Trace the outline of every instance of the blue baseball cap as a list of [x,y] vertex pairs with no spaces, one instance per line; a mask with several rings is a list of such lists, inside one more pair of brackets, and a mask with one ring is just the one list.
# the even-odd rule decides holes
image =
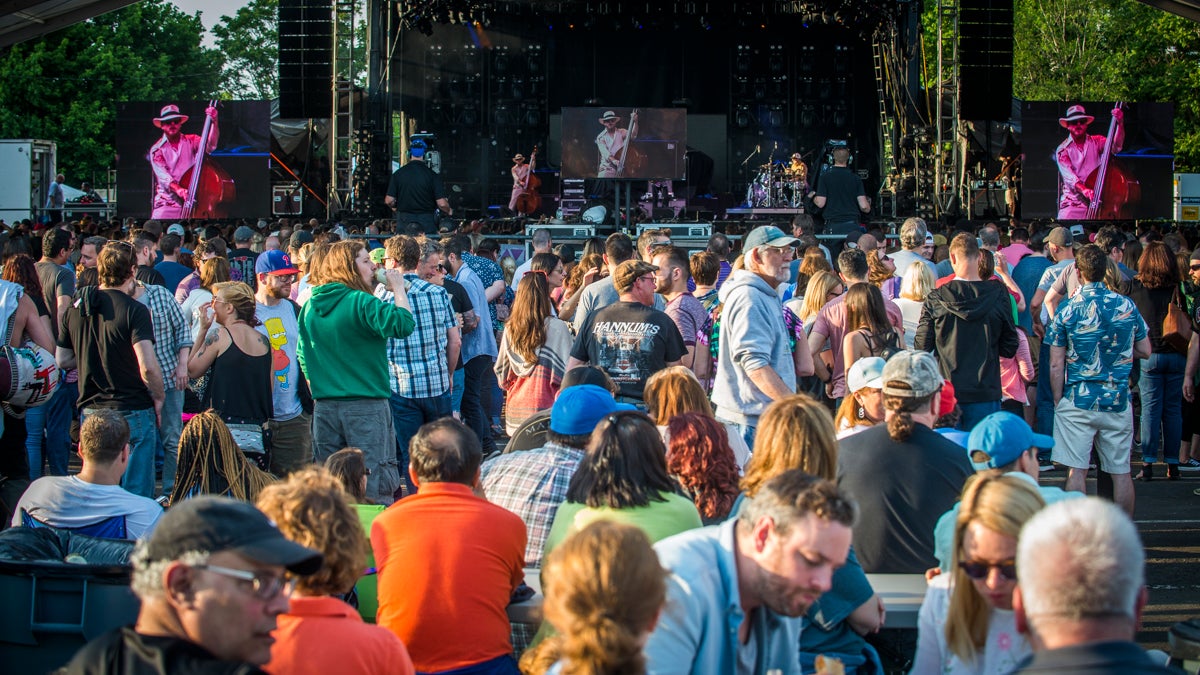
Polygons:
[[410,156],[416,158],[423,157],[427,149],[426,143],[423,140],[418,139],[411,141],[409,149]]
[[592,384],[582,384],[561,390],[552,408],[549,429],[557,433],[568,436],[590,434],[604,417],[614,412],[637,409],[633,405],[616,402],[613,396],[607,389]]
[[981,452],[989,457],[984,463],[971,460],[977,470],[992,469],[1002,467],[1015,461],[1030,448],[1052,449],[1054,445],[1053,437],[1035,433],[1023,419],[1012,413],[1003,411],[990,414],[978,423],[971,432],[968,440],[967,449],[971,453]]
[[270,250],[264,252],[257,257],[255,265],[255,273],[260,274],[279,275],[296,274],[300,271],[293,265],[289,255],[285,252],[281,250]]

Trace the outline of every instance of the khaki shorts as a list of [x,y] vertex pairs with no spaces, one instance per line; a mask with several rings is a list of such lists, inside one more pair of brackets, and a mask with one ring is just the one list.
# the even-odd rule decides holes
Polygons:
[[1094,443],[1100,459],[1100,469],[1111,474],[1130,474],[1130,457],[1133,434],[1132,405],[1127,405],[1126,410],[1121,412],[1106,412],[1083,410],[1075,407],[1068,398],[1064,397],[1055,408],[1052,457],[1053,461],[1071,468],[1086,470],[1089,466],[1091,451]]
[[1034,378],[1027,384],[1036,386],[1040,371],[1040,349],[1042,342],[1042,338],[1038,338],[1033,332],[1027,334],[1033,368]]

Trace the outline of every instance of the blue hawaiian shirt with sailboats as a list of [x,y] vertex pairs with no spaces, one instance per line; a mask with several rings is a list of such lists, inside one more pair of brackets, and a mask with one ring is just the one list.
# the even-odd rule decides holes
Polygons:
[[1134,304],[1129,298],[1110,291],[1102,282],[1084,284],[1078,293],[1061,307],[1047,331],[1045,339],[1050,346],[1066,348],[1065,379],[1064,395],[1079,409],[1107,412],[1123,412],[1127,409],[1129,392],[1129,376],[1132,366],[1134,344],[1147,336],[1147,325]]

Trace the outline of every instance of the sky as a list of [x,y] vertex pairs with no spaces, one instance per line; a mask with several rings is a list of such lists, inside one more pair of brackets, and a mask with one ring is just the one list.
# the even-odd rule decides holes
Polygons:
[[247,3],[242,0],[173,0],[173,4],[188,15],[192,15],[198,11],[201,12],[201,19],[206,29],[210,32],[205,36],[204,44],[209,47],[214,44],[210,29],[219,22],[222,15],[233,16],[240,7]]

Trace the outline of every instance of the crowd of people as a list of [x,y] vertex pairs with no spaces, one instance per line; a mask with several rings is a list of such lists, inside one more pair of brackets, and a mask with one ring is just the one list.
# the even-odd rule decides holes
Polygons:
[[[1133,525],[1135,468],[1141,481],[1198,470],[1195,381],[1200,355],[1200,256],[1181,234],[1058,226],[933,233],[918,217],[905,220],[894,240],[875,230],[821,244],[803,214],[792,223],[762,224],[743,234],[737,254],[723,233],[691,253],[662,229],[556,246],[543,229],[520,267],[483,235],[392,235],[390,222],[357,229],[288,221],[190,229],[179,223],[68,224],[2,234],[0,301],[12,381],[0,441],[2,523],[135,541],[132,588],[142,603],[136,624],[96,639],[61,672],[178,672],[225,667],[231,672],[308,673],[881,673],[907,660],[913,673],[1169,672],[1131,641],[1146,600],[1142,548]],[[916,637],[886,631],[887,605],[871,586],[870,574],[925,575],[929,583]],[[507,608],[532,596],[532,574],[544,590],[542,625],[511,621]],[[1066,490],[1037,485],[1045,471],[1063,471]],[[1084,497],[1090,469],[1098,470],[1099,498]]]

